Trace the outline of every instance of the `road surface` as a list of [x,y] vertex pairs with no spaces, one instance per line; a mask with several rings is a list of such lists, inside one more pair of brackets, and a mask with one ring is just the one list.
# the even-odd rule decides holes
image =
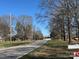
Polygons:
[[38,40],[28,45],[24,45],[13,47],[8,48],[0,49],[0,59],[17,59],[21,57],[26,54],[27,54],[37,48],[38,48],[47,42],[49,40]]

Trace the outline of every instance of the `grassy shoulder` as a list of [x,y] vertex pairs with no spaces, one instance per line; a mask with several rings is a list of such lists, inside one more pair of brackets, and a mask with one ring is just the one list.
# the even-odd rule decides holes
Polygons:
[[72,59],[70,56],[72,51],[71,51],[67,49],[68,43],[68,42],[60,40],[49,40],[51,41],[47,41],[49,42],[47,43],[43,46],[39,48],[28,54],[23,56],[24,57],[19,58],[22,59]]
[[22,41],[18,40],[16,41],[0,41],[0,48],[10,47],[15,46],[27,44],[32,43],[32,41],[30,40],[26,40]]

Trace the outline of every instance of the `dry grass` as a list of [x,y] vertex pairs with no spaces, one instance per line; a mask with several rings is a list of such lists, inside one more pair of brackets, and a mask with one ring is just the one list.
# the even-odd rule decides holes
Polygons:
[[30,40],[26,40],[22,41],[18,40],[16,41],[0,41],[0,48],[2,48],[14,46],[22,45],[32,43],[32,41]]
[[[41,48],[39,48],[34,51],[28,54],[28,55],[23,56],[21,59],[26,59],[29,54],[29,58],[28,59],[31,59],[30,57],[34,58],[35,59],[36,58],[36,59],[39,59],[40,57],[42,57],[42,59],[45,59],[46,58],[46,59],[72,59],[72,58],[69,58],[71,54],[71,51],[67,49],[68,42],[65,41],[62,41],[62,40],[51,40],[51,41],[48,41],[48,43],[41,47]],[[37,57],[37,58],[36,58]]]

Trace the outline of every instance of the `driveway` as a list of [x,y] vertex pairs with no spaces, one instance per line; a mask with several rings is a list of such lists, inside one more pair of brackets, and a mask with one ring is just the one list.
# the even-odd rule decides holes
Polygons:
[[37,48],[38,48],[47,42],[49,40],[44,40],[46,39],[42,40],[38,40],[28,45],[24,45],[12,47],[8,48],[0,49],[0,59],[17,59],[21,57],[26,54],[27,54]]

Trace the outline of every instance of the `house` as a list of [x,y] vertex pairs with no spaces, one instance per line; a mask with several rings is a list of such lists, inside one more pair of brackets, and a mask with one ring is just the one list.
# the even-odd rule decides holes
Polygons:
[[2,36],[0,36],[0,39],[2,39]]

